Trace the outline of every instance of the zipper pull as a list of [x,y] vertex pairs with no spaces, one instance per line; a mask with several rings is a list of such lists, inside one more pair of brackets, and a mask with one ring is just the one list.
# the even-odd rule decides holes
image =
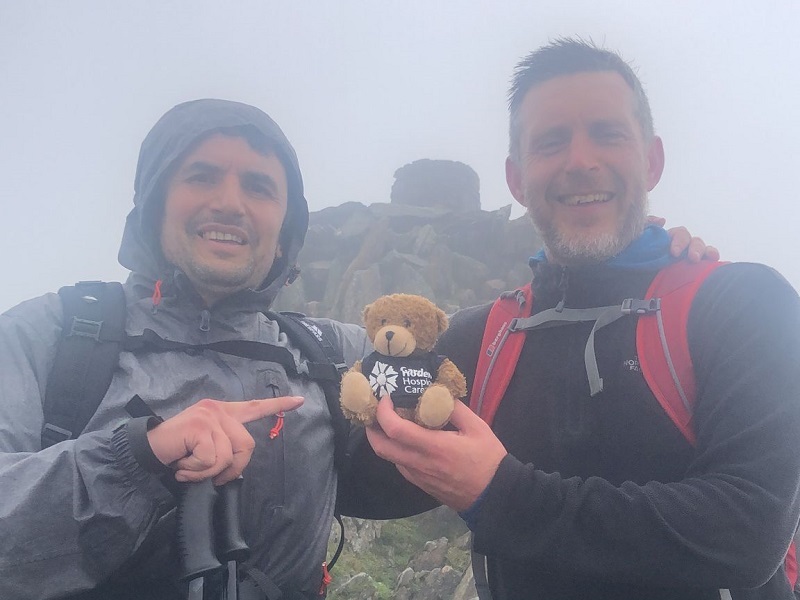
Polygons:
[[272,440],[276,438],[280,433],[283,428],[284,424],[284,412],[282,411],[276,414],[277,419],[275,424],[272,428],[269,433],[269,439]]
[[561,298],[557,304],[555,308],[555,312],[562,312],[565,306],[566,295],[568,284],[568,269],[565,265],[561,270],[561,277],[558,285],[558,289],[561,293]]
[[204,309],[201,313],[201,318],[200,327],[199,327],[201,331],[206,332],[210,331],[210,312],[208,309]]

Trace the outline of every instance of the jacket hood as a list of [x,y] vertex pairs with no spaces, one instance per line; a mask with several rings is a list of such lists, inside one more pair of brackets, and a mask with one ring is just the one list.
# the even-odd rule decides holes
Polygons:
[[295,151],[280,128],[266,113],[255,107],[237,102],[215,99],[201,99],[177,105],[161,117],[145,138],[140,149],[134,186],[134,206],[127,218],[118,257],[120,264],[137,274],[153,280],[171,281],[175,275],[175,268],[166,261],[160,248],[160,232],[166,182],[183,158],[203,140],[221,130],[261,137],[274,151],[286,170],[288,186],[288,207],[281,234],[282,257],[276,260],[269,274],[258,290],[251,290],[260,296],[259,303],[269,305],[279,290],[296,272],[296,261],[304,241],[308,225],[308,206],[304,195],[302,177]]

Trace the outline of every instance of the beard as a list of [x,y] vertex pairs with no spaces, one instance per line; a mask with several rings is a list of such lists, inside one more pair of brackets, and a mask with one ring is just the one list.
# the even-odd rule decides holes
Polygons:
[[218,268],[212,265],[196,260],[192,256],[183,267],[187,276],[193,281],[211,289],[220,290],[236,290],[252,286],[252,281],[256,268],[255,261],[252,256],[246,263],[234,268],[229,266]]
[[[258,271],[266,266],[252,252],[242,261],[215,260],[213,256],[207,256],[202,253],[195,253],[189,244],[181,244],[173,251],[172,262],[179,267],[199,291],[207,290],[215,294],[226,295],[247,288],[256,288],[267,274]],[[210,222],[239,227],[244,231],[250,247],[256,247],[260,241],[251,224],[238,216],[225,214],[210,216],[205,213],[200,213],[188,221],[184,229],[185,239],[191,240],[203,226]],[[265,268],[269,269],[270,264]]]
[[638,192],[637,199],[617,222],[614,231],[589,232],[580,230],[572,231],[559,228],[555,219],[542,208],[543,204],[526,194],[528,213],[541,237],[549,259],[559,264],[572,265],[598,264],[615,256],[641,235],[646,225],[649,208],[647,194],[643,190]]

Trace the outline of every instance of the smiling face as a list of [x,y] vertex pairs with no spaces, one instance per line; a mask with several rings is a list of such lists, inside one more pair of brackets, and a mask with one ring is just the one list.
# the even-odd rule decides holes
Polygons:
[[167,184],[161,235],[161,245],[165,258],[184,273],[208,305],[242,289],[257,288],[262,284],[280,251],[278,243],[280,231],[286,214],[288,193],[285,169],[278,158],[272,153],[265,155],[253,150],[244,138],[216,134],[208,138],[186,156]]
[[551,261],[565,265],[597,263],[616,255],[641,234],[647,215],[647,193],[657,184],[663,169],[663,148],[659,138],[645,139],[635,113],[633,92],[622,77],[614,71],[599,71],[558,76],[535,86],[525,96],[519,111],[520,133],[518,157],[508,157],[506,165],[507,182],[515,199],[528,209],[544,240],[546,253]]

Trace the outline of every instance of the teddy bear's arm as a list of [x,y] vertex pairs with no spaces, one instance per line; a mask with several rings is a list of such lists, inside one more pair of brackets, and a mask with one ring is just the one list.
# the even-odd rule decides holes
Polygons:
[[445,358],[439,368],[437,376],[437,382],[446,386],[454,398],[460,399],[466,397],[466,381],[464,376],[451,360]]
[[343,414],[352,422],[368,425],[374,422],[378,402],[373,393],[367,378],[361,373],[362,361],[356,361],[351,369],[344,374],[341,384],[340,403]]

